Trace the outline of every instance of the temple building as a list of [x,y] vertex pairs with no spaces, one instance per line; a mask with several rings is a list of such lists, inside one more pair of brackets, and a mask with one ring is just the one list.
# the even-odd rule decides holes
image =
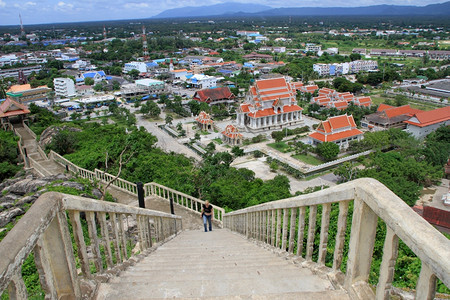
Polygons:
[[18,123],[22,123],[26,115],[31,113],[27,106],[9,98],[8,98],[0,104],[0,120],[2,129],[7,130],[9,129],[11,124]]
[[21,85],[14,85],[10,87],[7,91],[7,96],[16,101],[23,104],[28,104],[35,101],[47,101],[47,94],[53,90],[45,86],[40,86],[33,89],[30,84],[23,84]]
[[302,112],[303,109],[296,104],[296,92],[284,77],[256,81],[255,85],[251,87],[243,104],[241,104],[237,111],[237,127],[253,132],[282,128],[286,126],[297,125],[303,123]]
[[222,140],[226,143],[230,145],[241,145],[242,143],[243,136],[236,127],[232,125],[228,125],[222,133]]
[[194,93],[193,99],[198,101],[207,103],[210,105],[225,103],[228,104],[234,103],[235,99],[235,95],[230,91],[229,87],[220,87],[216,88],[213,88],[200,90]]
[[315,132],[309,135],[310,142],[313,146],[325,142],[332,142],[338,145],[342,149],[346,149],[351,141],[363,139],[363,132],[355,127],[357,127],[352,115],[348,116],[346,114],[338,116],[331,117],[327,120],[320,123]]
[[197,125],[201,130],[212,130],[213,128],[213,120],[212,120],[210,115],[203,111],[202,110],[196,119]]

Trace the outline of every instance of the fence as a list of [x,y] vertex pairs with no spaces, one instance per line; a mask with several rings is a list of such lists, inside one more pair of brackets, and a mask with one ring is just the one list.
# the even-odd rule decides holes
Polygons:
[[[42,290],[45,294],[45,299],[79,299],[92,297],[98,283],[106,281],[141,259],[159,244],[170,239],[182,230],[181,217],[160,212],[52,192],[42,195],[3,240],[0,247],[0,294],[7,288],[10,299],[28,299],[27,290],[22,275],[22,266],[29,255],[34,254],[35,265],[38,271]],[[128,226],[130,220],[135,222],[135,227]],[[80,276],[76,266],[78,261],[80,266]],[[71,240],[71,233],[74,237],[75,245]],[[142,252],[138,256],[136,250]]]
[[[338,285],[347,290],[352,299],[388,299],[391,292],[398,251],[399,240],[403,241],[421,261],[422,266],[416,288],[416,299],[434,299],[437,276],[446,286],[450,286],[450,241],[410,208],[409,206],[386,187],[374,179],[363,178],[310,194],[263,204],[225,214],[224,219],[224,227],[271,246],[283,253],[297,256],[302,263],[324,273]],[[383,253],[375,296],[368,282],[379,218],[386,226]],[[329,231],[330,219],[332,215],[337,217],[334,248],[329,244]],[[316,237],[316,219],[319,212],[321,216],[319,237]],[[347,259],[345,274],[341,272],[344,259]],[[344,247],[348,241],[348,256],[344,257]],[[351,222],[351,229],[347,233],[347,222]],[[349,205],[353,202],[353,211],[349,211]],[[326,267],[326,262],[333,267]]]
[[[145,196],[148,197],[156,196],[167,201],[174,200],[174,203],[200,215],[201,208],[205,201],[153,182],[144,184],[144,188]],[[49,155],[49,158],[62,165],[69,171],[83,178],[86,178],[92,181],[96,180],[100,182],[105,183],[112,181],[115,177],[115,176],[97,169],[93,172],[79,167],[52,150]],[[111,185],[124,192],[137,196],[137,186],[136,184],[120,178],[115,179]],[[214,219],[218,224],[222,226],[223,222],[224,209],[220,207],[213,205],[215,213],[214,214]]]

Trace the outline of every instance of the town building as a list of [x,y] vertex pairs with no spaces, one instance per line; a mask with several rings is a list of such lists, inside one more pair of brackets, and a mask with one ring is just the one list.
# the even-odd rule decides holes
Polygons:
[[161,81],[150,79],[142,79],[134,81],[136,83],[127,84],[121,86],[121,97],[127,101],[147,96],[152,96],[150,97],[156,98],[157,96],[166,92],[165,83]]
[[414,137],[419,139],[423,138],[432,132],[436,130],[441,126],[450,126],[450,105],[445,107],[429,111],[423,111],[415,113],[411,118],[405,121],[406,125],[406,130],[404,131],[411,133]]
[[213,129],[213,125],[214,123],[209,114],[203,111],[202,110],[196,119],[195,119],[199,128],[206,131],[211,130]]
[[378,70],[378,65],[377,61],[371,60],[357,60],[352,62],[340,63],[327,64],[321,63],[313,65],[313,71],[317,72],[321,76],[334,76],[358,73],[364,71],[364,72]]
[[305,48],[305,52],[312,52],[316,53],[320,51],[321,51],[321,47],[322,46],[311,43],[307,43]]
[[139,73],[146,73],[147,71],[147,64],[144,62],[130,62],[124,64],[123,73],[129,73],[130,71],[135,70],[139,71]]
[[193,95],[193,99],[198,101],[207,103],[210,105],[225,103],[228,104],[234,103],[235,99],[235,95],[231,92],[229,87],[217,87],[219,88],[203,89],[198,91]]
[[373,130],[385,130],[391,128],[396,128],[405,129],[407,124],[403,121],[409,120],[414,114],[422,112],[422,110],[414,109],[408,105],[397,107],[392,106],[384,104],[381,104],[378,108],[376,113],[371,114],[364,117],[361,121],[361,126]]
[[6,94],[12,99],[19,103],[26,104],[36,101],[43,101],[47,100],[47,94],[53,90],[45,86],[40,86],[33,89],[30,84],[24,84],[22,85],[13,85],[8,89]]
[[303,109],[296,104],[296,90],[292,88],[291,84],[287,82],[285,78],[281,77],[256,81],[247,94],[243,104],[242,103],[237,111],[237,126],[248,130],[254,132],[270,129],[281,128],[288,126],[295,125],[303,123],[302,112]]
[[347,109],[350,103],[357,106],[371,107],[372,101],[370,97],[355,97],[352,93],[348,92],[338,92],[332,89],[324,87],[318,91],[318,96],[311,99],[311,104],[317,104],[322,107],[331,108],[335,108],[339,110]]
[[71,78],[54,78],[53,82],[54,84],[55,95],[59,97],[73,97],[77,95],[76,89],[75,88],[75,84]]
[[233,146],[242,144],[243,136],[239,131],[238,128],[233,125],[227,125],[224,131],[222,131],[222,139],[225,143]]
[[94,94],[94,90],[92,86],[86,85],[76,85],[75,87],[77,96],[82,97],[89,96]]
[[251,53],[246,55],[243,55],[243,59],[248,60],[258,60],[273,61],[273,57],[271,55],[265,54],[261,54],[254,52]]
[[19,78],[19,74],[22,73],[27,77],[33,73],[33,72],[37,74],[38,73],[42,70],[42,66],[40,65],[32,65],[34,66],[29,66],[17,68],[5,69],[1,69],[0,72],[0,78],[4,78],[8,77]]
[[106,75],[104,71],[94,71],[92,72],[88,72],[77,75],[76,80],[76,84],[79,85],[83,85],[85,81],[86,78],[91,78],[93,79],[95,84],[100,83],[105,80],[113,79],[111,77],[107,76]]
[[310,144],[315,145],[325,142],[332,142],[338,145],[342,149],[346,149],[351,141],[358,141],[363,139],[363,132],[355,127],[357,127],[352,115],[349,116],[345,114],[346,115],[342,115],[328,118],[326,121],[322,121],[317,128],[315,132],[309,135]]
[[196,74],[192,76],[188,76],[186,82],[195,88],[204,89],[209,88],[216,87],[217,83],[217,78],[213,76],[206,75],[200,74]]

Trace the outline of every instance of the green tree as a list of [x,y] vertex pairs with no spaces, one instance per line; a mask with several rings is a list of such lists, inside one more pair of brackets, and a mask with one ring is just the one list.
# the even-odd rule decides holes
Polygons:
[[165,123],[168,124],[172,124],[173,118],[171,115],[166,115],[165,119]]
[[277,143],[281,142],[282,140],[285,136],[285,132],[283,131],[273,131],[271,134],[272,137],[275,141]]
[[99,92],[103,90],[103,85],[100,83],[98,83],[94,85],[93,89],[97,92]]
[[85,85],[89,85],[90,86],[94,85],[94,83],[95,83],[93,78],[89,77],[86,77],[84,80]]
[[71,131],[66,130],[62,130],[55,134],[54,136],[51,143],[49,144],[48,148],[62,155],[73,153],[76,149],[77,144],[77,140],[75,134]]
[[231,149],[232,154],[236,157],[239,157],[244,155],[244,150],[242,149],[238,146],[233,146],[232,151]]
[[137,79],[140,73],[138,70],[134,69],[130,71],[129,70],[128,75],[133,79]]
[[339,146],[334,143],[330,142],[325,142],[317,145],[316,150],[319,155],[327,161],[331,161],[337,158],[337,156],[339,153]]

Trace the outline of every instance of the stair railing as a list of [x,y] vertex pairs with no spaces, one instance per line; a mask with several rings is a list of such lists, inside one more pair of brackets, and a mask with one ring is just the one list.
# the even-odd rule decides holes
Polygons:
[[22,267],[25,260],[30,254],[34,254],[34,261],[39,274],[40,283],[46,299],[87,299],[93,297],[98,283],[105,282],[142,258],[160,244],[170,239],[182,230],[181,217],[155,211],[109,202],[90,199],[53,192],[49,192],[42,195],[0,243],[0,294],[7,290],[10,299],[28,299],[26,283],[22,277]]
[[[157,183],[152,182],[144,184],[144,190],[146,199],[153,197],[158,197],[168,201],[172,200],[175,205],[181,206],[197,214],[201,214],[202,205],[205,201],[175,190]],[[53,151],[50,151],[49,158],[66,168],[66,170],[71,172],[83,178],[86,178],[92,181],[96,180],[100,182],[105,183],[113,179],[115,176],[97,169],[93,172],[80,167]],[[137,196],[137,186],[136,184],[118,177],[118,179],[112,183],[114,187],[124,192]],[[214,211],[213,219],[219,226],[223,226],[223,217],[225,213],[224,209],[218,206],[212,204]]]
[[[323,271],[337,285],[347,290],[352,299],[388,299],[391,292],[398,250],[399,240],[403,241],[415,254],[420,260],[422,266],[416,288],[416,299],[433,299],[436,287],[436,277],[440,279],[445,286],[450,287],[450,241],[420,216],[413,211],[408,205],[382,184],[375,179],[363,178],[310,194],[262,204],[225,214],[224,219],[224,227],[272,247],[279,252],[298,257],[299,262],[318,271]],[[386,226],[385,238],[378,282],[375,295],[368,283],[376,234],[379,218]],[[334,249],[330,249],[328,241],[331,214],[337,218],[335,242]],[[316,237],[316,217],[321,213],[320,232]],[[344,248],[348,242],[348,255],[344,256]],[[347,229],[347,222],[351,222],[351,227]],[[342,265],[346,258],[346,266]],[[352,212],[348,207],[353,207]]]

